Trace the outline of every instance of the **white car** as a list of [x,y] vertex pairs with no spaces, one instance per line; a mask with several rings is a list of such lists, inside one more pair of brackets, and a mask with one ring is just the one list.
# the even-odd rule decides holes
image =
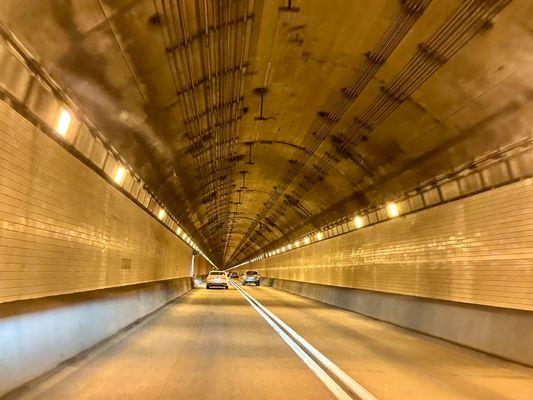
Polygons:
[[214,270],[216,271],[211,271],[208,275],[206,281],[206,288],[209,289],[212,287],[223,287],[228,290],[229,283],[228,278],[225,272],[221,271],[218,271]]

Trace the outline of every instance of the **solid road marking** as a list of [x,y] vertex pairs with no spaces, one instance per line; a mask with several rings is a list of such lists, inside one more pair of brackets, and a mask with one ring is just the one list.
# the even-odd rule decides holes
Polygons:
[[[339,399],[352,399],[340,386],[331,379],[320,366],[309,357],[294,341],[296,341],[319,361],[324,367],[357,396],[362,400],[378,400],[361,385],[324,355],[310,344],[290,327],[275,315],[257,300],[233,282],[230,283],[235,287],[252,306],[273,328],[302,359],[313,371]],[[308,358],[312,363],[311,365],[303,358],[301,354]],[[329,379],[327,384],[322,377],[324,374]],[[282,335],[283,333],[289,340],[288,342]],[[342,397],[338,397],[337,392],[341,394]],[[330,380],[335,386],[330,387],[331,383]],[[280,327],[286,331],[281,330]]]
[[350,400],[353,398],[341,388],[317,363],[306,353],[268,316],[249,298],[247,296],[233,281],[232,284],[243,296],[258,313],[290,347],[317,376],[334,395],[337,399]]

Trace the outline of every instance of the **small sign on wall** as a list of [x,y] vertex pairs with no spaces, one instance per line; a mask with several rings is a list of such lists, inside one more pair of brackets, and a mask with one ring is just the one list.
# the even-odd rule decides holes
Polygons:
[[127,259],[125,258],[121,260],[121,269],[127,270],[131,269],[131,259]]

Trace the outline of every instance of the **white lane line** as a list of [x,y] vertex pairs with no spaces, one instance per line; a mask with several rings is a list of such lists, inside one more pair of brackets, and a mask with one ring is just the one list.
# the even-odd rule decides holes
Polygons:
[[344,400],[350,400],[353,398],[347,393],[305,352],[284,332],[251,300],[243,292],[233,281],[232,284],[250,304],[257,312],[275,331],[304,362],[336,397],[337,399]]
[[295,340],[301,345],[321,363],[347,387],[355,394],[363,400],[378,400],[371,393],[334,363],[310,344],[289,326],[280,319],[247,292],[238,287],[237,289],[242,290],[243,294],[248,297],[266,314],[280,326]]

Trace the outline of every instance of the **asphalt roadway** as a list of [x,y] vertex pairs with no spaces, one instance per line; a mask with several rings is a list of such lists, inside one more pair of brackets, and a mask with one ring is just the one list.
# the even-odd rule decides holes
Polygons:
[[269,287],[243,287],[237,283],[228,290],[197,288],[43,381],[17,394],[20,399],[329,399],[514,399],[530,399],[533,392],[533,370],[448,343]]

